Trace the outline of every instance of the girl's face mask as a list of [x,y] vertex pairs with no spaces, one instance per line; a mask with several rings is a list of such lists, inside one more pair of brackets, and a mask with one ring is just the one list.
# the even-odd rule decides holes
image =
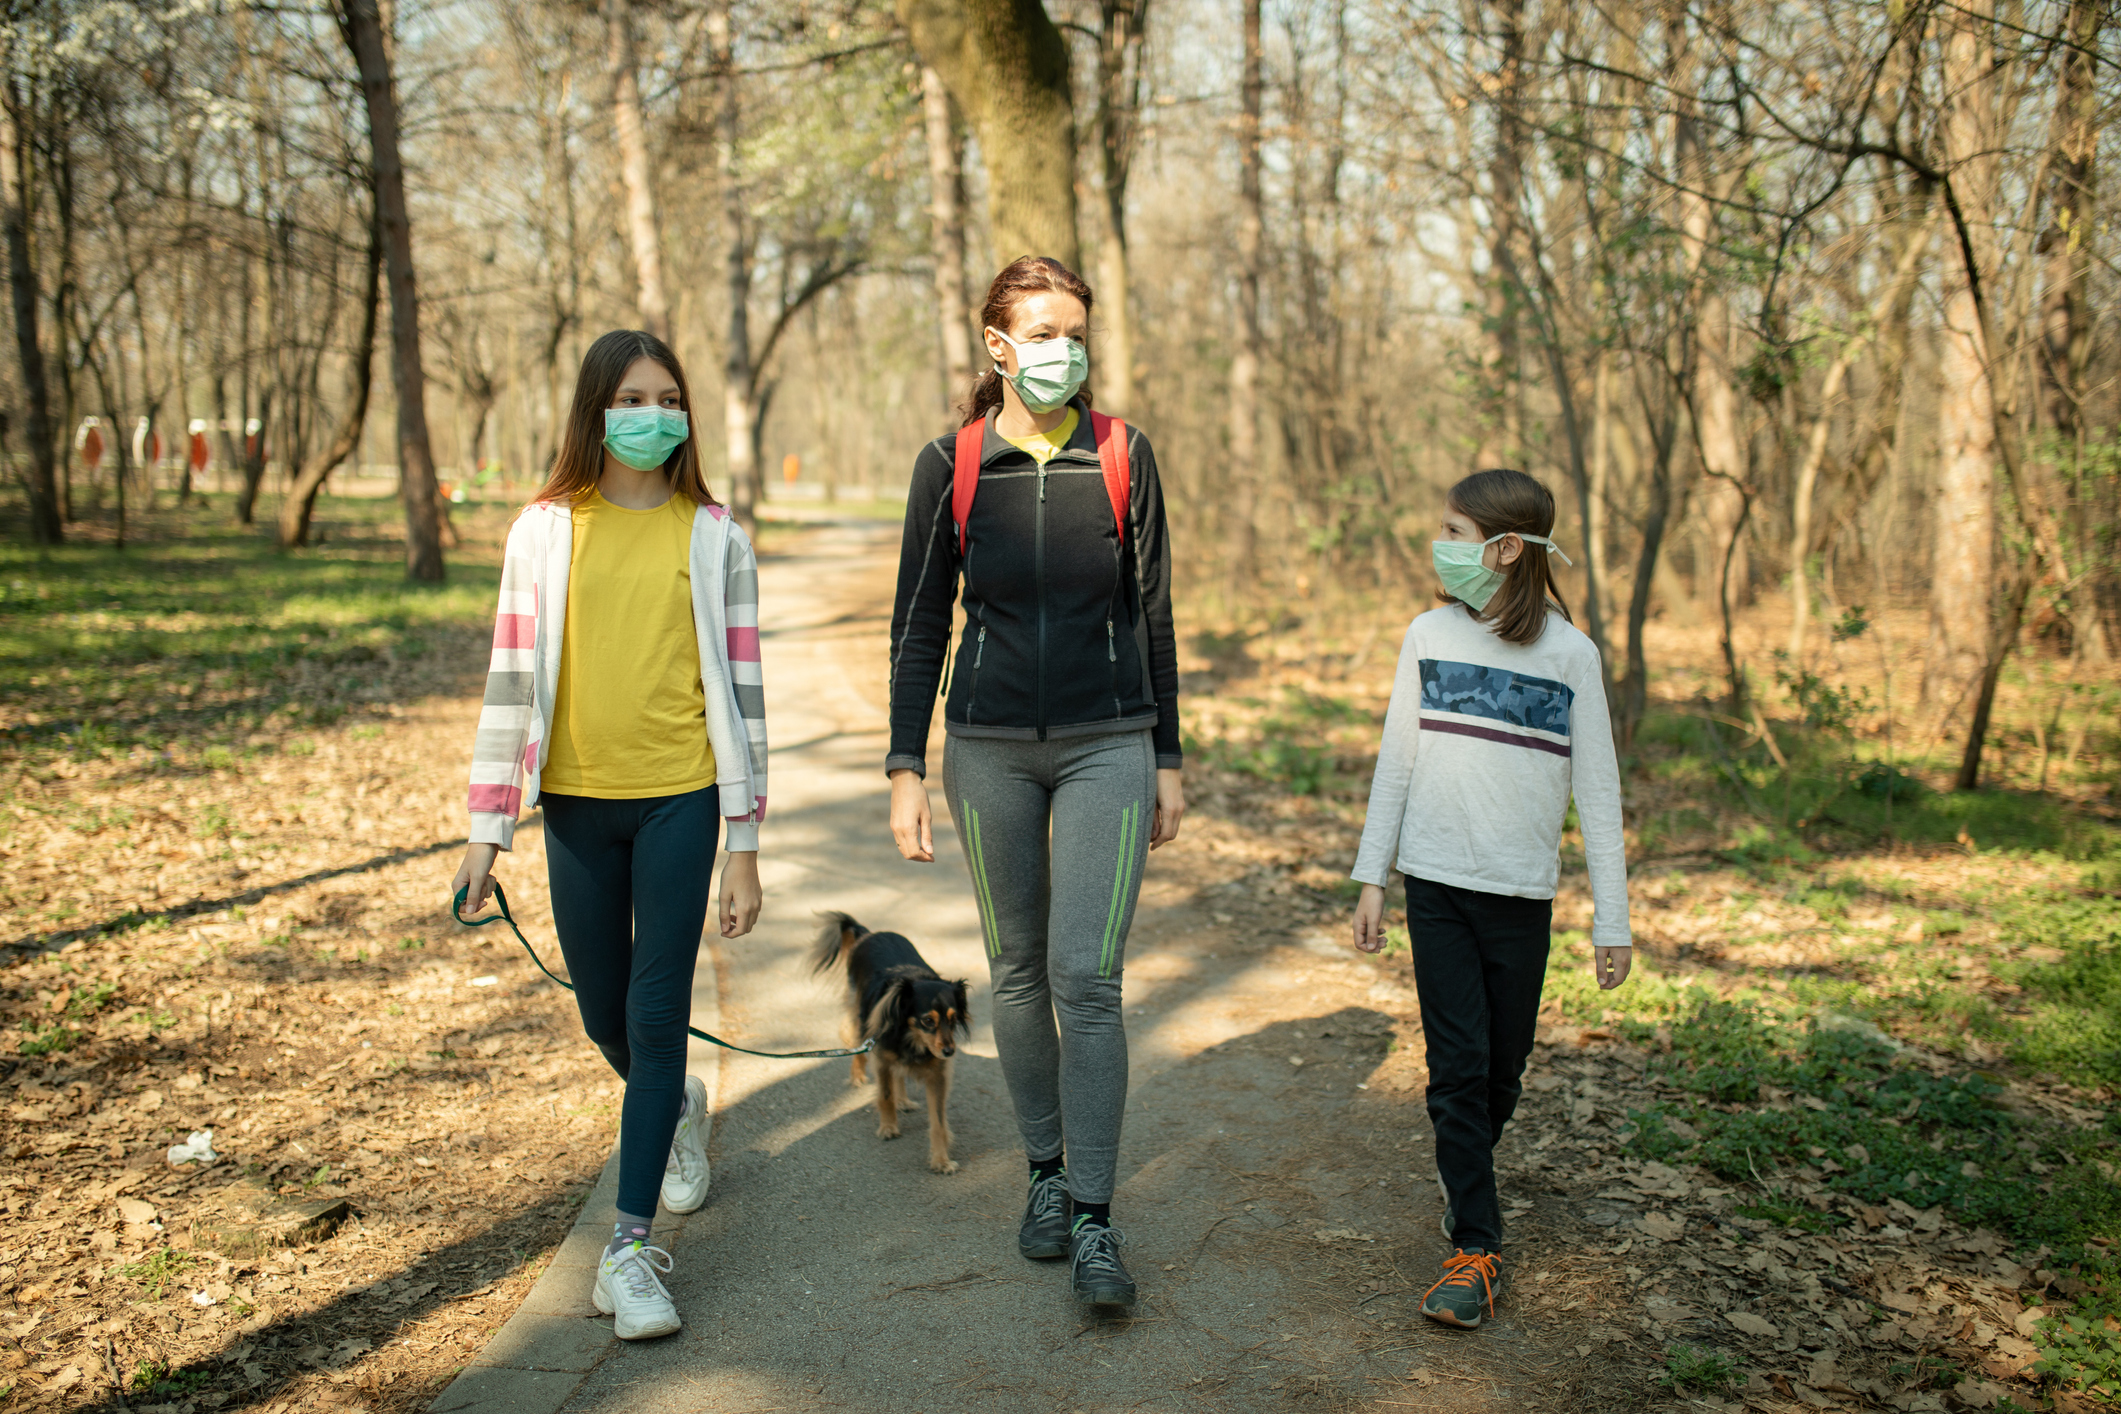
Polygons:
[[1078,340],[1063,337],[1035,342],[1020,342],[990,326],[987,332],[995,334],[1016,352],[1020,371],[1010,376],[997,363],[994,370],[1013,385],[1028,411],[1041,414],[1055,410],[1071,400],[1087,378],[1087,350]]
[[690,435],[689,416],[684,410],[651,406],[631,408],[606,408],[604,446],[622,463],[637,470],[651,470],[663,466],[670,456]]
[[[1521,532],[1504,532],[1481,542],[1432,540],[1432,564],[1445,593],[1465,603],[1477,613],[1484,611],[1507,577],[1505,571],[1489,568],[1483,562],[1486,547],[1498,543],[1512,533],[1523,542],[1545,546],[1548,553],[1562,554],[1550,538]],[[1565,564],[1572,564],[1565,555],[1560,555]]]

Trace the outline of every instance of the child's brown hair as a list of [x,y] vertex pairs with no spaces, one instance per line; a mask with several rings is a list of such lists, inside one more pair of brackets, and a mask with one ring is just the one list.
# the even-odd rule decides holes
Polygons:
[[[1556,515],[1555,499],[1537,479],[1515,469],[1488,469],[1471,474],[1452,487],[1445,497],[1450,508],[1472,520],[1485,539],[1510,533],[1550,538]],[[1573,624],[1573,619],[1551,572],[1547,546],[1526,541],[1514,563],[1502,569],[1505,579],[1483,610],[1467,610],[1492,624],[1500,637],[1512,643],[1529,644],[1537,640],[1545,628],[1549,603]],[[1439,589],[1438,599],[1456,603],[1455,597]]]

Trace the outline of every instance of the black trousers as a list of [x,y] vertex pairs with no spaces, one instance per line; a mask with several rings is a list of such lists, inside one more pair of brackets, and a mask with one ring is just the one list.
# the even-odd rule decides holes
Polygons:
[[1492,1152],[1521,1096],[1521,1078],[1534,1038],[1550,939],[1552,901],[1492,894],[1405,876],[1408,922],[1427,1051],[1427,1108],[1434,1128],[1438,1169],[1454,1209],[1456,1246],[1497,1251],[1501,1245],[1500,1219]]
[[693,978],[708,909],[721,823],[716,786],[684,794],[640,799],[606,799],[546,793],[542,795],[553,918],[586,1033],[625,1082],[617,1210],[631,1218],[652,1219],[683,1099]]

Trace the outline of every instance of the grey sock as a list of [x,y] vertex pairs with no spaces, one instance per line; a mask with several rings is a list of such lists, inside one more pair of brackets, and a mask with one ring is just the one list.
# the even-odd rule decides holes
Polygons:
[[637,1242],[645,1244],[650,1240],[652,1220],[622,1213],[617,1215],[613,1237],[607,1249],[607,1255],[615,1255],[629,1245]]

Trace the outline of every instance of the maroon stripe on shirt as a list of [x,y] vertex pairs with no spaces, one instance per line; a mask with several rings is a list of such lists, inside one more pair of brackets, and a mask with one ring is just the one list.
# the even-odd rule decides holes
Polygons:
[[1420,722],[1421,730],[1463,735],[1502,743],[1528,747],[1564,757],[1571,757],[1570,744],[1551,742],[1543,739],[1516,735],[1504,731],[1451,721],[1434,720],[1424,716]]

